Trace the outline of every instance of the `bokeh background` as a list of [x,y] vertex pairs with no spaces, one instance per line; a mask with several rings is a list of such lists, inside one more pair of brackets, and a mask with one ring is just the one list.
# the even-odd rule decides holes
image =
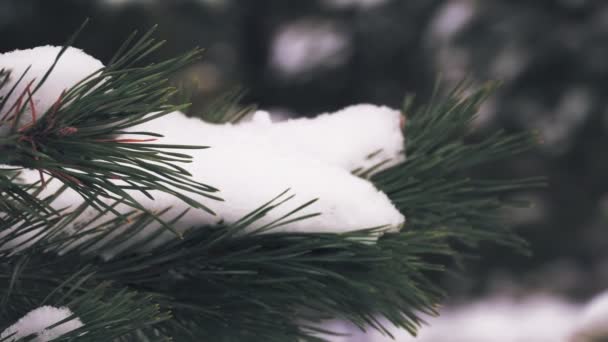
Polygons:
[[203,109],[215,97],[238,86],[248,90],[242,103],[254,103],[280,116],[308,116],[362,102],[399,106],[406,93],[415,93],[421,102],[426,101],[439,74],[447,88],[467,76],[477,85],[491,79],[504,82],[497,94],[488,101],[476,123],[479,132],[501,128],[509,131],[538,130],[545,142],[537,149],[515,159],[480,170],[486,175],[501,177],[547,175],[550,187],[524,194],[535,206],[507,213],[519,233],[530,242],[534,255],[527,258],[493,245],[484,246],[482,256],[467,263],[466,276],[447,276],[443,281],[455,305],[498,293],[524,297],[531,293],[546,293],[582,303],[608,287],[608,154],[604,151],[608,138],[608,5],[605,0],[311,0],[301,1],[253,0],[0,0],[0,52],[46,44],[61,45],[87,16],[92,20],[75,45],[105,62],[133,29],[145,30],[158,23],[157,37],[168,40],[159,57],[169,57],[197,46],[206,48],[205,59],[182,73],[178,82],[193,83],[194,111]]

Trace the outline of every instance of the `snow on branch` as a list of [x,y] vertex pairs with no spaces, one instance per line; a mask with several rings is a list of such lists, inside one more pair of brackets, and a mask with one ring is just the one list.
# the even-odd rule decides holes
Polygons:
[[[365,162],[365,153],[346,157],[338,153],[339,148],[334,150],[337,159],[331,159],[332,152],[322,155],[326,160],[313,158],[315,148],[323,149],[323,145],[309,146],[307,151],[300,156],[297,147],[302,137],[295,123],[291,124],[292,139],[277,128],[276,141],[263,134],[268,127],[254,123],[245,123],[237,125],[212,125],[197,119],[188,118],[177,112],[136,128],[163,134],[170,144],[185,139],[187,144],[210,144],[212,148],[190,151],[194,161],[183,166],[196,179],[205,179],[220,190],[219,195],[225,200],[212,203],[210,207],[217,215],[213,216],[199,210],[189,210],[173,225],[180,233],[192,227],[211,225],[219,223],[234,223],[288,188],[295,197],[272,210],[248,227],[248,232],[268,226],[277,220],[304,205],[297,213],[297,217],[307,216],[306,220],[299,220],[267,230],[273,232],[327,233],[340,233],[369,228],[380,228],[385,231],[399,231],[406,220],[385,194],[377,189],[372,183],[349,172],[350,163]],[[149,211],[158,212],[171,208],[166,214],[170,218],[188,209],[188,205],[173,196],[160,191],[147,191],[153,198],[133,189],[130,194]],[[51,204],[57,209],[69,207],[74,208],[82,203],[81,196],[68,188]],[[42,192],[42,196],[56,193],[61,186],[60,182],[50,182]],[[369,145],[379,144],[375,133],[368,136],[359,133],[359,145],[368,140]],[[38,181],[37,172],[25,170],[22,175],[27,184]],[[82,216],[83,220],[94,217],[98,212],[90,207]],[[37,232],[31,232],[20,239],[15,239],[10,245],[17,245]],[[122,213],[130,212],[133,208],[120,204],[115,209]],[[305,130],[316,124],[313,120],[293,120],[305,124]],[[337,135],[346,139],[351,133],[347,131]],[[395,145],[393,159],[404,158],[398,154]],[[400,120],[390,117],[398,130]],[[377,121],[387,120],[378,112]],[[344,121],[349,122],[345,112],[341,112]],[[153,223],[149,231],[157,231]],[[331,119],[332,114],[326,114],[324,118]],[[333,147],[328,145],[325,151],[330,151]]]
[[29,312],[14,324],[3,331],[0,335],[0,339],[10,342],[15,341],[28,336],[35,335],[34,342],[44,342],[51,341],[67,333],[83,326],[83,324],[78,317],[73,317],[73,313],[69,309],[65,307],[58,308],[50,306],[43,306]]
[[[82,80],[105,66],[98,60],[79,49],[72,47],[68,47],[54,65],[55,60],[63,47],[57,46],[42,46],[31,49],[11,51],[0,55],[0,67],[11,73],[6,85],[0,88],[0,98],[3,98],[4,105],[0,107],[0,136],[6,136],[10,131],[15,120],[17,120],[16,127],[22,129],[38,120],[59,103],[62,93],[68,90]],[[52,71],[46,79],[43,78],[52,66]]]

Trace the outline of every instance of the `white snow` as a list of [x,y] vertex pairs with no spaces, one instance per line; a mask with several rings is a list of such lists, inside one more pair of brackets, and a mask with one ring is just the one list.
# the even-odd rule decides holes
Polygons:
[[59,322],[72,316],[73,314],[67,307],[58,308],[50,306],[43,306],[29,312],[14,324],[3,331],[0,335],[0,339],[6,338],[14,333],[6,342],[14,341],[32,334],[36,334],[36,338],[31,341],[35,342],[46,342],[57,338],[84,325],[79,318],[75,317],[68,321],[50,329],[47,328]]
[[573,337],[573,342],[598,341],[608,339],[608,290],[595,297],[583,310],[576,321],[576,328]]
[[[450,307],[441,310],[441,316],[434,318],[424,318],[428,324],[421,328],[417,337],[412,337],[407,331],[394,328],[388,330],[395,336],[394,340],[376,331],[362,332],[350,324],[338,321],[332,321],[322,326],[349,335],[337,337],[327,337],[332,342],[389,342],[393,341],[406,342],[529,342],[571,342],[573,325],[581,311],[580,306],[569,302],[559,297],[544,295],[530,295],[529,297],[518,299],[507,296],[488,297],[462,306]],[[385,325],[391,327],[390,322],[381,320]],[[590,342],[591,340],[576,340],[576,342]]]
[[158,142],[173,144],[195,144],[221,148],[230,144],[241,145],[293,158],[315,160],[319,162],[340,167],[348,171],[352,171],[358,168],[369,168],[384,162],[382,169],[405,161],[404,151],[404,137],[400,126],[403,118],[400,111],[383,106],[377,106],[369,104],[360,104],[347,107],[334,113],[325,113],[312,118],[292,119],[273,123],[267,112],[257,111],[251,121],[237,124],[210,124],[194,118],[190,119],[177,112],[142,124],[136,129],[162,133],[165,137]]
[[[21,105],[26,107],[19,120],[18,127],[26,125],[32,122],[32,108],[28,102],[28,84],[30,84],[29,91],[33,92],[38,83],[49,69],[62,47],[54,46],[42,46],[25,50],[17,50],[0,54],[0,67],[11,71],[11,80],[0,91],[0,97],[5,96],[29,66],[30,68],[8,99],[0,114],[0,121],[11,108],[21,99]],[[37,91],[33,94],[32,99],[38,120],[50,108],[56,103],[63,91],[67,90],[84,78],[103,67],[101,62],[85,53],[80,49],[69,47],[61,57],[49,77]],[[6,135],[9,131],[12,123],[0,122],[0,136]]]
[[[394,163],[402,160],[403,137],[400,128],[400,113],[391,109],[369,105],[351,106],[334,114],[324,114],[312,119],[299,119],[270,124],[267,113],[258,113],[250,123],[215,125],[206,123],[194,118],[188,118],[177,112],[138,126],[137,130],[151,131],[164,134],[159,143],[204,145],[212,148],[190,151],[194,158],[193,164],[184,166],[193,174],[193,178],[221,189],[219,194],[226,202],[207,202],[220,218],[232,223],[289,187],[296,196],[296,200],[279,207],[267,218],[259,221],[257,227],[283,215],[303,203],[315,198],[320,199],[300,214],[320,212],[320,216],[279,228],[284,231],[311,232],[343,232],[387,225],[393,232],[403,224],[404,218],[393,205],[385,194],[379,191],[369,182],[351,175],[350,171],[358,166],[368,167],[386,159],[392,159]],[[199,224],[208,217],[191,211],[192,224]],[[368,154],[382,149],[375,158],[367,159]],[[163,200],[145,205],[167,206]],[[174,200],[169,200],[175,207],[184,207]]]

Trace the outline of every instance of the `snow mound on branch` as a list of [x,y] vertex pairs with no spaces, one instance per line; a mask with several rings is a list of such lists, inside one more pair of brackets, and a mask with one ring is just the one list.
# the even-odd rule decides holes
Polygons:
[[[319,200],[298,212],[294,217],[320,213],[321,215],[274,228],[269,232],[331,233],[343,233],[368,228],[382,227],[383,231],[396,232],[404,225],[405,218],[395,207],[386,194],[376,189],[371,182],[351,174],[350,167],[368,160],[364,153],[344,155],[339,152],[347,150],[346,145],[335,148],[329,140],[331,133],[317,134],[318,139],[329,143],[306,146],[305,142],[309,137],[298,130],[298,123],[302,123],[305,131],[314,134],[315,119],[295,120],[282,124],[269,123],[263,114],[258,114],[252,122],[233,125],[212,125],[176,112],[133,128],[138,131],[149,131],[165,135],[158,143],[167,144],[210,145],[208,149],[186,151],[193,157],[192,163],[182,165],[195,179],[218,188],[223,202],[201,199],[218,215],[214,216],[200,210],[190,210],[173,225],[180,231],[221,222],[232,224],[289,188],[294,198],[269,212],[266,216],[256,221],[249,227],[249,231],[256,230],[282,217],[310,200]],[[165,217],[172,218],[187,209],[187,205],[177,198],[160,191],[149,191],[155,199],[150,199],[138,191],[131,191],[132,196],[147,209],[156,212],[172,207]],[[400,119],[398,112],[382,109],[387,112],[385,118],[368,110],[362,112],[368,121],[367,126],[374,126],[373,118],[379,121],[386,120],[378,129],[388,128],[399,131]],[[336,139],[366,141],[372,150],[379,134],[365,135],[365,129],[354,135],[346,129],[335,131]],[[69,207],[74,208],[83,202],[79,194],[68,189],[51,204],[57,209]],[[36,235],[37,231],[31,231],[10,242],[5,248],[12,248]],[[29,170],[21,173],[27,184],[40,180],[37,171]],[[49,184],[40,196],[54,194],[62,184],[56,181]],[[97,213],[95,209],[88,209],[80,219],[84,220],[93,218]],[[333,125],[348,127],[348,111],[341,111],[339,118],[345,125]],[[149,232],[158,229],[158,224],[153,224],[138,237],[143,239]],[[122,213],[130,212],[132,208],[120,204],[116,209]],[[399,160],[398,148],[394,145],[392,160]],[[281,127],[290,127],[290,134],[281,133]],[[266,135],[267,130],[276,125],[276,132]],[[328,120],[333,114],[326,114],[321,121]],[[402,142],[403,137],[388,144]],[[173,238],[167,235],[164,240]],[[105,256],[112,257],[114,252]]]
[[[150,121],[136,127],[138,131],[151,131],[165,136],[158,142],[166,144],[210,145],[209,149],[188,151],[193,157],[193,163],[184,167],[193,174],[194,179],[201,180],[221,190],[219,194],[226,202],[207,202],[218,216],[228,222],[233,222],[288,188],[299,197],[298,204],[316,198],[320,200],[299,214],[319,212],[321,216],[285,226],[280,230],[303,232],[345,232],[359,229],[386,226],[391,231],[396,231],[403,225],[405,218],[394,206],[388,197],[367,181],[352,175],[350,171],[357,166],[369,167],[385,159],[395,163],[403,160],[403,136],[400,128],[401,116],[398,111],[370,105],[351,106],[334,114],[325,114],[313,119],[299,119],[270,124],[265,113],[258,113],[252,122],[233,125],[229,124],[216,125],[207,123],[195,118],[189,118],[178,112]],[[268,220],[281,216],[297,206],[292,202],[273,210]],[[379,150],[383,150],[370,159],[369,154]],[[258,223],[264,225],[266,220],[262,219]]]
[[280,217],[308,200],[319,198],[317,202],[302,211],[299,215],[322,213],[319,216],[290,224],[281,228],[282,231],[299,232],[345,232],[359,229],[386,226],[395,232],[403,224],[404,218],[394,206],[386,195],[375,188],[370,182],[352,175],[347,171],[340,168],[315,161],[276,155],[239,144],[225,144],[211,149],[198,151],[192,156],[196,159],[191,170],[196,179],[202,179],[220,189],[219,194],[226,202],[208,203],[218,216],[229,222],[234,222],[255,208],[289,187],[296,198],[274,210],[269,218],[260,220],[256,225],[263,225],[276,218]]
[[0,335],[0,339],[4,339],[8,338],[7,342],[15,341],[32,334],[36,334],[36,338],[31,341],[35,342],[44,342],[51,341],[71,331],[83,326],[83,323],[76,317],[68,321],[50,329],[47,328],[74,315],[69,309],[64,307],[60,308],[49,306],[43,306],[31,311],[19,320],[13,325],[4,330]]
[[[234,223],[289,188],[296,197],[275,209],[249,227],[254,230],[273,222],[313,199],[319,200],[298,212],[296,216],[322,214],[311,218],[290,223],[271,230],[310,233],[330,232],[340,233],[369,228],[381,227],[386,231],[397,231],[404,225],[405,218],[394,206],[388,197],[367,180],[354,176],[351,172],[358,169],[382,169],[405,160],[403,149],[404,142],[402,126],[405,119],[398,110],[371,105],[355,105],[334,113],[325,113],[311,119],[298,119],[274,123],[265,112],[257,112],[250,122],[216,125],[189,118],[178,112],[133,127],[133,131],[146,131],[164,134],[159,144],[196,145],[212,146],[210,149],[185,151],[193,156],[193,163],[181,165],[191,173],[194,179],[219,188],[223,202],[200,199],[218,215],[213,216],[201,210],[191,210],[174,225],[182,231],[193,227],[216,224],[220,221]],[[34,107],[38,113],[43,113],[55,104],[61,93],[103,66],[99,61],[74,48],[68,48],[47,80],[34,96]],[[32,64],[31,69],[14,94],[9,97],[8,104],[16,103],[31,79],[40,79],[50,66],[61,48],[47,46],[0,55],[0,64],[14,71],[13,78]],[[139,192],[132,190],[131,195],[148,210],[155,212],[172,207],[167,216],[172,217],[188,208],[187,204],[171,195],[158,191],[149,191],[155,198],[151,199]],[[81,196],[68,188],[52,204],[56,209],[74,208],[84,202]],[[25,242],[20,248],[25,248],[41,238],[37,231],[31,230],[0,248],[11,249],[20,243]],[[27,170],[21,174],[28,184],[40,180],[37,170]],[[55,181],[48,185],[41,194],[42,198],[55,193],[61,184]],[[26,107],[26,114],[20,124],[27,124],[32,120],[30,107]],[[98,215],[96,210],[90,209],[82,215],[83,220]],[[134,209],[120,204],[116,209],[124,214]],[[8,128],[0,127],[0,137]],[[76,230],[77,222],[67,230]],[[4,235],[13,230],[5,230]]]
[[192,144],[219,147],[226,145],[240,145],[268,151],[280,155],[313,160],[337,166],[349,171],[360,169],[367,169],[382,163],[381,170],[404,161],[404,139],[401,127],[404,119],[400,111],[383,106],[377,106],[369,104],[361,104],[347,107],[334,113],[325,113],[312,118],[302,118],[272,123],[267,112],[257,111],[251,121],[237,124],[210,124],[195,118],[188,118],[181,113],[176,112],[140,125],[136,129],[160,133],[166,136],[159,142],[171,144]]
[[[309,160],[280,156],[243,145],[226,144],[216,148],[189,151],[195,162],[183,166],[198,180],[202,180],[220,189],[219,195],[224,201],[204,201],[217,215],[213,216],[201,210],[190,210],[172,226],[182,232],[190,228],[217,224],[221,221],[228,223],[234,223],[289,188],[295,197],[272,210],[266,215],[249,226],[246,231],[254,231],[284,216],[308,201],[318,198],[318,201],[299,211],[294,217],[319,213],[320,215],[277,227],[267,232],[332,233],[343,233],[368,228],[382,227],[384,231],[399,231],[406,219],[394,206],[388,197],[369,182],[337,167]],[[171,207],[164,217],[167,221],[189,208],[187,204],[172,195],[159,191],[149,191],[155,199],[150,199],[139,192],[132,191],[131,195],[148,210],[155,212]],[[57,209],[69,207],[74,208],[83,202],[79,194],[68,188],[51,205]],[[80,223],[97,215],[97,211],[89,207],[79,220],[66,228],[75,232]],[[31,238],[38,232],[30,232],[8,242],[2,249],[12,248]],[[159,228],[159,223],[152,223],[131,242],[135,243]],[[61,186],[60,182],[52,181],[40,196],[47,196],[56,192]],[[38,172],[28,169],[22,175],[29,184],[39,180]],[[109,259],[132,244],[126,244],[104,256]],[[125,205],[120,205],[115,208],[122,213],[131,212],[132,208]],[[173,234],[167,233],[156,244],[175,238]],[[95,221],[91,227],[111,218],[110,214]],[[19,247],[30,245],[35,239]]]
[[[28,97],[28,90],[32,93],[54,62],[62,47],[56,46],[42,46],[30,49],[13,51],[0,54],[0,67],[11,72],[10,79],[6,85],[0,89],[0,97],[5,97],[26,70],[30,68],[9,97],[4,107],[0,113],[0,120],[12,108],[21,102],[21,106],[26,106],[24,111],[19,120],[18,127],[28,124],[32,121],[32,108],[26,101]],[[56,64],[50,75],[38,90],[32,96],[33,103],[38,119],[56,103],[63,91],[67,90],[91,74],[105,66],[98,60],[79,49],[72,47],[68,47]],[[8,135],[12,122],[0,122],[0,136]]]

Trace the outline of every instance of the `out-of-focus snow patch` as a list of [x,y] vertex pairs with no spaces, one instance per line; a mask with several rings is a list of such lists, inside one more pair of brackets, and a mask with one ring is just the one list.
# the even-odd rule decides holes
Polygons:
[[572,340],[574,342],[579,342],[602,341],[608,340],[608,292],[604,292],[593,299],[585,308],[577,321],[577,325]]
[[511,46],[505,46],[495,59],[490,67],[490,71],[493,78],[502,80],[503,81],[507,81],[512,80],[519,76],[528,63],[528,57],[523,49],[512,44]]
[[451,40],[457,33],[464,29],[473,17],[475,13],[476,7],[475,2],[470,0],[456,0],[447,2],[437,10],[429,25],[426,35],[427,44],[434,52],[436,66],[443,76],[443,79],[449,83],[456,83],[468,76],[471,69],[470,64],[471,56],[468,50],[452,44]]
[[436,57],[436,65],[447,82],[455,83],[467,77],[467,75],[470,71],[470,65],[471,57],[468,51],[464,49],[450,46],[441,47],[437,52]]
[[158,0],[101,0],[101,2],[112,6],[120,6],[128,4],[135,3],[143,4],[156,2]]
[[556,298],[544,296],[526,298],[520,301],[505,297],[492,298],[475,303],[469,306],[444,311],[443,315],[429,321],[430,327],[423,328],[418,341],[429,342],[433,341],[478,342],[490,341],[494,342],[555,341],[566,341],[571,331],[571,325],[579,312],[579,307]]
[[540,130],[541,135],[545,143],[543,147],[548,150],[555,151],[562,151],[566,149],[573,137],[575,131],[579,129],[580,125],[585,122],[586,117],[590,114],[593,99],[590,90],[585,87],[574,87],[569,89],[561,96],[560,100],[554,107],[553,115],[547,115],[541,116],[536,125]]
[[381,5],[387,2],[387,0],[323,0],[324,4],[328,7],[333,8],[337,8],[341,9],[346,8],[356,7],[364,9],[368,9],[377,6]]
[[475,11],[475,5],[474,1],[466,0],[457,0],[448,2],[438,10],[431,22],[431,34],[432,38],[446,40],[450,38],[464,28],[468,22],[472,19]]
[[271,65],[280,75],[289,77],[298,76],[320,67],[333,67],[343,64],[350,53],[350,38],[346,31],[333,23],[311,19],[307,19],[283,25],[274,37],[271,48]]
[[486,101],[482,103],[476,115],[473,119],[472,126],[476,129],[482,128],[488,125],[495,119],[497,112],[497,107],[498,109],[496,95],[489,97]]
[[[407,342],[526,342],[534,341],[545,342],[567,342],[571,340],[573,325],[581,311],[581,307],[559,298],[539,295],[526,298],[520,300],[502,296],[492,297],[467,305],[443,309],[440,317],[434,318],[427,318],[428,326],[421,327],[419,337],[412,337],[406,330],[392,329],[394,340],[376,331],[362,332],[352,325],[337,321],[329,322],[323,327],[347,335],[345,336],[326,337],[332,342],[388,342],[392,341]],[[382,321],[386,326],[390,326],[390,322]]]
[[[163,2],[162,0],[100,0],[101,2],[111,6],[120,6],[130,4],[159,4]],[[205,5],[212,7],[220,7],[228,4],[230,0],[199,0],[199,2]]]

